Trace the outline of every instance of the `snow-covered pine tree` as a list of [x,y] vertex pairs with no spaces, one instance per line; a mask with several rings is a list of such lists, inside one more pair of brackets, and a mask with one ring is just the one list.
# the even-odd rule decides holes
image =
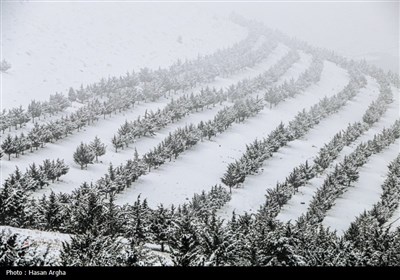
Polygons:
[[60,258],[62,266],[112,266],[121,265],[121,261],[122,245],[121,240],[117,240],[115,237],[96,235],[91,232],[86,232],[82,234],[72,236],[70,242],[63,242]]
[[87,165],[93,163],[93,161],[95,157],[95,155],[88,145],[87,145],[82,142],[81,143],[77,148],[73,155],[74,160],[77,164],[81,165],[80,166],[82,170],[84,166],[85,167],[87,168]]
[[8,160],[12,159],[11,158],[11,154],[15,153],[16,151],[16,144],[10,134],[8,134],[6,138],[4,140],[1,145],[2,150],[3,148],[4,153],[8,155]]
[[96,136],[94,140],[89,144],[89,146],[95,154],[96,162],[98,162],[98,157],[104,155],[106,152],[106,145],[103,143],[102,143],[100,139]]
[[77,96],[73,88],[71,86],[68,92],[68,99],[71,103],[72,102],[76,101],[77,97]]
[[167,209],[164,208],[162,204],[158,206],[158,207],[152,214],[150,217],[150,232],[152,236],[152,240],[161,246],[161,252],[164,252],[165,248],[165,244],[169,243],[168,242],[169,232],[170,234],[172,223],[170,214]]
[[170,245],[171,253],[170,253],[174,264],[178,266],[186,266],[199,265],[198,261],[201,256],[199,250],[199,234],[194,219],[190,213],[182,213],[182,216],[174,222],[169,244]]
[[28,112],[32,119],[32,122],[34,122],[36,117],[40,117],[42,113],[42,106],[41,102],[35,101],[37,100],[32,100],[30,104],[28,106]]
[[[65,164],[64,160],[57,159],[55,163],[53,169],[54,167],[54,173],[57,180],[58,181],[60,177],[68,173],[69,169],[68,165]],[[53,162],[54,164],[54,161]]]
[[41,206],[44,208],[44,212],[45,230],[55,231],[59,230],[59,228],[62,222],[60,210],[61,207],[57,198],[53,191],[49,194],[49,199],[45,201],[47,202]]
[[41,167],[37,168],[35,163],[32,163],[29,167],[27,171],[27,176],[32,179],[32,183],[28,185],[30,186],[29,190],[30,189],[34,191],[39,188],[44,188],[42,187],[48,184],[47,180],[47,176],[43,171]]
[[118,151],[118,149],[123,148],[123,143],[122,139],[118,136],[120,135],[114,135],[111,141],[115,150],[116,154]]

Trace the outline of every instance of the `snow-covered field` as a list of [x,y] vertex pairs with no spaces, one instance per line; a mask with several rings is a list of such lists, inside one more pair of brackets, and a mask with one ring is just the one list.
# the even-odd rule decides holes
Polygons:
[[66,93],[69,87],[77,88],[82,84],[97,82],[103,77],[124,75],[127,71],[138,70],[145,67],[156,69],[160,67],[167,67],[178,59],[184,60],[196,58],[199,54],[204,55],[232,45],[245,37],[248,31],[200,5],[180,5],[176,3],[157,3],[157,8],[151,3],[107,3],[41,2],[10,2],[3,2],[2,16],[3,32],[1,44],[2,48],[2,55],[12,66],[8,73],[2,75],[2,107],[7,108],[23,105],[25,108],[32,99],[47,100],[50,94],[57,92]]
[[[119,197],[118,203],[127,203],[135,201],[139,193],[144,198],[148,198],[150,205],[154,206],[160,203],[168,205],[177,201],[181,203],[191,198],[194,193],[198,193],[219,183],[228,163],[242,154],[247,144],[266,135],[282,121],[286,122],[292,119],[298,111],[299,106],[310,106],[322,98],[321,93],[325,91],[328,96],[335,93],[344,87],[348,81],[345,72],[331,63],[327,62],[321,77],[321,81],[306,92],[284,102],[271,110],[267,105],[256,117],[235,125],[223,134],[219,135],[211,141],[206,141],[197,145],[194,149],[186,152],[175,162],[165,164],[156,171],[144,176],[131,188],[122,193]],[[280,80],[291,79],[293,74],[299,75],[294,69],[302,71],[303,67],[295,63]],[[233,203],[234,207],[246,207],[248,199],[235,200],[235,193],[242,189],[234,190],[233,200],[227,204]],[[254,199],[263,199],[263,194],[259,195],[255,194]],[[332,75],[339,78],[332,80]]]
[[[50,94],[57,92],[67,93],[69,86],[75,88],[99,81],[103,77],[117,76],[146,67],[152,69],[167,68],[177,60],[185,61],[229,47],[245,38],[249,30],[231,21],[222,11],[213,11],[199,3],[188,6],[161,2],[156,10],[151,3],[127,3],[112,6],[107,2],[100,3],[48,2],[7,2],[2,4],[2,56],[13,65],[7,73],[2,73],[1,96],[1,109],[22,105],[26,107],[32,99],[47,100]],[[168,207],[189,202],[194,194],[210,190],[214,185],[222,184],[221,179],[230,164],[241,157],[249,144],[268,135],[281,123],[287,125],[300,111],[309,109],[325,97],[331,97],[343,90],[352,78],[352,73],[347,67],[324,58],[321,79],[292,97],[283,98],[275,107],[263,100],[263,110],[241,122],[236,122],[210,139],[206,137],[181,153],[177,158],[155,167],[116,195],[116,205],[135,204],[139,195],[153,209],[162,204]],[[141,156],[152,150],[172,133],[190,124],[212,121],[220,110],[235,103],[224,101],[188,114],[175,122],[171,122],[151,136],[143,136],[127,147],[116,152],[111,139],[125,121],[133,121],[151,111],[163,110],[168,103],[185,94],[198,94],[205,87],[225,90],[245,79],[255,78],[270,69],[275,69],[294,46],[286,41],[278,43],[271,53],[250,67],[245,67],[226,77],[216,77],[214,81],[162,97],[153,102],[141,102],[128,110],[115,112],[54,143],[46,143],[44,147],[7,160],[6,153],[1,159],[1,185],[16,168],[24,172],[32,163],[40,164],[45,160],[63,159],[70,169],[60,180],[32,192],[32,197],[39,198],[52,192],[72,194],[83,182],[95,182],[107,173],[111,163],[115,168],[133,158],[135,148]],[[349,124],[363,120],[363,115],[382,90],[378,79],[363,72],[367,85],[335,112],[326,116],[303,136],[284,145],[266,161],[256,174],[247,175],[245,181],[232,189],[231,199],[218,209],[217,215],[227,221],[233,214],[256,213],[265,202],[267,191],[286,179],[293,169],[306,161],[311,163],[322,147]],[[340,196],[326,213],[322,224],[342,234],[361,213],[368,210],[381,199],[382,185],[387,177],[387,165],[399,155],[400,143],[398,139],[382,151],[371,156],[359,170],[359,178]],[[298,189],[282,207],[276,218],[283,222],[294,222],[307,211],[316,192],[333,171],[335,165],[340,163],[361,144],[369,140],[399,119],[399,90],[392,84],[393,100],[381,117],[349,145],[344,147],[329,167]],[[263,98],[270,86],[282,86],[291,80],[295,81],[309,70],[317,53],[297,49],[300,59],[294,63],[276,80],[260,91],[253,91],[247,96]],[[98,162],[83,169],[74,161],[73,154],[79,144],[92,142],[97,135],[106,146],[106,154],[100,157]],[[29,237],[39,246],[50,245],[58,251],[63,241],[70,241],[70,235],[0,225],[0,228]],[[66,111],[41,119],[37,123],[45,124],[77,110],[82,104],[75,102]],[[28,132],[34,126],[31,122],[21,129],[8,131],[1,135],[3,141],[8,133],[13,136]],[[388,222],[394,227],[400,227],[400,206]],[[261,34],[251,51],[261,48],[268,38]],[[149,248],[159,250],[158,245],[148,243]]]
[[[86,127],[82,131],[55,143],[50,143],[44,148],[32,153],[28,153],[12,160],[12,161],[2,161],[2,181],[7,178],[6,174],[10,173],[14,170],[16,165],[21,171],[27,168],[34,162],[42,162],[46,159],[53,159],[60,158],[64,159],[71,169],[67,175],[63,177],[61,181],[35,193],[35,195],[41,195],[50,191],[70,192],[76,188],[85,181],[89,182],[98,179],[105,174],[111,162],[115,167],[133,157],[135,147],[139,154],[143,154],[155,146],[171,132],[178,128],[190,123],[198,123],[213,118],[217,111],[224,107],[226,104],[218,105],[212,108],[201,111],[191,114],[177,122],[170,125],[160,131],[153,137],[143,137],[129,147],[116,153],[112,145],[111,140],[113,136],[121,125],[127,120],[134,120],[139,116],[143,116],[146,111],[155,110],[163,107],[171,100],[164,98],[158,102],[142,103],[136,106],[132,110],[114,115],[111,118],[101,119],[92,126]],[[289,49],[283,45],[279,45],[271,54],[271,56],[254,67],[246,69],[231,77],[225,78],[220,78],[208,86],[218,88],[225,88],[234,83],[245,78],[249,78],[254,77],[267,70],[286,54]],[[73,160],[72,153],[82,141],[87,142],[91,142],[96,135],[107,145],[107,151],[105,155],[100,158],[100,162],[89,166],[87,170],[81,170],[79,166]]]

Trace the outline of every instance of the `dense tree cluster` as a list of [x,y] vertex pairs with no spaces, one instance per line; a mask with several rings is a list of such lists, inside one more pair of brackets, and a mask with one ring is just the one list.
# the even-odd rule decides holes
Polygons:
[[[164,208],[161,204],[155,211],[149,208],[146,201],[138,200],[131,205],[118,206],[114,204],[112,196],[107,200],[94,186],[85,185],[71,195],[56,195],[56,203],[60,206],[57,212],[64,227],[54,229],[75,234],[71,241],[64,243],[58,264],[79,266],[88,265],[120,265],[124,266],[141,265],[158,265],[166,263],[162,259],[156,260],[145,245],[149,243],[157,244],[170,255],[174,265],[181,266],[264,266],[272,265],[289,266],[306,266],[323,265],[327,266],[372,265],[400,265],[400,259],[398,254],[400,234],[399,230],[391,232],[374,224],[369,224],[362,228],[363,235],[348,234],[341,238],[321,225],[300,227],[270,219],[258,213],[252,216],[245,214],[241,216],[235,215],[225,223],[215,215],[215,211],[204,211],[208,201],[217,198],[216,205],[223,204],[228,194],[223,188],[217,187],[210,192],[193,198],[190,203],[176,207]],[[203,207],[197,207],[199,200]]]
[[286,145],[287,142],[297,139],[303,136],[314,126],[320,122],[320,120],[336,112],[340,108],[345,105],[348,100],[352,98],[358,93],[359,89],[365,86],[366,82],[365,78],[361,76],[359,77],[353,77],[347,86],[341,91],[335,95],[329,98],[325,97],[318,103],[310,108],[308,112],[304,110],[298,113],[292,121],[286,126],[282,123],[266,137],[261,140],[256,140],[251,144],[246,146],[246,150],[241,158],[233,163],[229,164],[227,170],[221,179],[223,183],[230,187],[236,187],[241,183],[243,183],[247,175],[257,172],[262,165],[264,161],[271,157],[278,149]]
[[35,163],[31,164],[24,174],[18,168],[7,178],[3,184],[3,187],[0,191],[0,223],[15,226],[25,226],[27,222],[31,219],[34,214],[28,211],[26,213],[26,205],[30,192],[40,189],[48,185],[67,173],[69,171],[69,167],[63,161],[58,159],[55,161],[46,159],[42,165],[36,166]]

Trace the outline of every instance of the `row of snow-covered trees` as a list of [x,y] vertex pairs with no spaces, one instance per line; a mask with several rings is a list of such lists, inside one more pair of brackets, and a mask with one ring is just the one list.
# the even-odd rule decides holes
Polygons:
[[334,171],[328,175],[323,184],[316,192],[309,206],[308,211],[299,218],[299,224],[306,224],[304,223],[316,224],[322,222],[326,212],[334,205],[335,199],[345,192],[359,177],[359,168],[365,164],[370,156],[380,152],[394,142],[400,137],[400,120],[396,120],[394,124],[389,129],[385,129],[379,134],[374,136],[374,138],[365,143],[361,143],[350,155],[346,156],[340,164],[335,165]]
[[205,88],[200,90],[200,94],[196,95],[184,96],[176,100],[172,100],[163,110],[158,110],[155,112],[146,112],[144,117],[139,116],[137,120],[130,122],[126,121],[118,130],[117,135],[114,135],[112,142],[116,151],[127,146],[138,138],[148,135],[154,135],[156,131],[175,121],[180,119],[192,112],[202,110],[206,107],[228,100],[233,102],[240,99],[255,93],[270,85],[286,72],[289,67],[299,58],[297,52],[292,51],[280,59],[279,63],[261,75],[253,79],[249,79],[241,81],[236,84],[229,87],[227,91]]
[[127,161],[127,163],[116,168],[106,176],[99,180],[99,185],[103,192],[108,193],[112,193],[119,192],[128,187],[140,177],[152,168],[156,168],[166,162],[178,157],[183,152],[196,144],[204,138],[210,139],[218,133],[222,133],[235,122],[241,122],[245,119],[258,113],[263,107],[260,100],[250,98],[244,101],[240,100],[236,102],[233,106],[224,108],[218,112],[214,119],[207,122],[201,122],[196,126],[192,124],[186,126],[178,129],[171,133],[158,145],[152,150],[143,155],[141,159],[136,151],[133,159]]
[[16,107],[8,110],[4,109],[0,114],[0,129],[4,135],[6,128],[10,131],[13,126],[17,130],[19,124],[19,129],[25,124],[30,121],[34,122],[35,118],[39,118],[46,115],[46,114],[51,115],[64,111],[66,108],[70,106],[70,102],[68,100],[64,95],[60,93],[55,94],[50,96],[49,101],[40,101],[32,100],[28,107],[26,111],[22,106]]
[[[28,132],[26,137],[23,133],[18,137],[7,136],[3,149],[5,153],[9,155],[13,154],[17,157],[25,151],[29,149],[33,152],[33,148],[43,147],[45,143],[53,142],[66,137],[75,131],[79,131],[82,127],[93,123],[99,119],[99,115],[105,117],[114,113],[129,109],[138,102],[148,100],[152,100],[166,94],[164,87],[154,84],[152,89],[140,88],[142,85],[148,86],[152,85],[153,78],[146,77],[145,73],[151,76],[149,70],[139,73],[140,79],[135,79],[133,74],[129,74],[126,78],[112,79],[106,82],[103,80],[98,84],[90,86],[85,90],[82,86],[78,92],[70,88],[70,101],[75,101],[71,97],[79,93],[80,95],[87,91],[92,93],[84,93],[89,97],[85,99],[86,104],[75,112],[56,120],[51,121],[46,124],[35,124],[33,128]],[[272,41],[267,44],[256,51],[257,60],[251,55],[252,59],[245,55],[239,60],[251,59],[247,63],[243,62],[238,66],[237,71],[245,66],[250,66],[257,61],[267,56],[275,45]],[[33,101],[30,105],[28,109],[32,117],[40,117],[43,108],[46,103]],[[242,43],[235,47],[218,52],[223,57],[228,53],[231,55],[239,55],[244,53],[247,43]],[[55,105],[53,107],[65,109],[68,105],[69,101],[61,94],[56,94],[50,98]],[[14,110],[13,116],[19,120],[15,124],[20,124],[29,121],[22,107]],[[190,61],[183,64],[191,65],[180,70],[179,65],[172,66],[166,73],[185,73],[191,69],[192,65]],[[229,63],[220,62],[218,70],[223,71],[223,65],[229,65]],[[174,113],[180,114],[175,109]],[[4,126],[3,131],[9,126]],[[205,72],[208,68],[202,68]],[[211,55],[208,59],[213,60]],[[130,80],[137,81],[135,84]],[[127,139],[116,139],[122,141]],[[203,61],[200,57],[198,61]],[[6,123],[6,120],[0,123]]]
[[264,90],[271,86],[278,81],[278,79],[284,75],[290,67],[300,59],[298,52],[294,50],[290,50],[286,55],[281,58],[271,67],[266,71],[260,74],[254,78],[249,79],[245,79],[239,82],[228,87],[226,91],[228,100],[233,101],[246,96],[253,93]]
[[34,191],[47,185],[51,182],[58,181],[60,177],[68,173],[69,169],[68,165],[65,164],[64,160],[57,159],[53,160],[45,159],[42,164],[37,166],[34,162],[26,169],[25,173],[21,172],[17,166],[15,171],[9,175],[9,177],[5,180],[4,184],[11,188],[14,186],[20,187],[24,190],[29,191]]
[[69,168],[63,161],[58,159],[55,161],[46,159],[43,164],[38,166],[34,163],[29,166],[25,173],[20,172],[18,168],[6,179],[0,192],[0,224],[13,226],[24,227],[29,223],[29,213],[25,212],[29,198],[29,194],[33,191],[40,189],[59,179],[63,175],[67,174]]
[[[210,138],[215,135],[225,130],[234,122],[241,122],[246,118],[259,112],[262,108],[261,100],[251,99],[247,99],[249,100],[236,102],[235,105],[220,110],[213,120],[206,123],[201,122],[198,126],[191,125],[178,129],[172,133],[161,143],[153,150],[145,154],[139,159],[137,152],[133,160],[129,160],[127,163],[116,168],[110,167],[109,172],[106,176],[99,180],[98,187],[102,193],[109,195],[119,192],[128,187],[148,170],[150,171],[152,167],[156,167],[162,164],[167,160],[170,160],[189,148],[194,145],[204,137]],[[17,180],[19,185],[12,187],[18,191],[24,194],[25,181]],[[3,217],[10,220],[16,217],[7,212]],[[14,211],[19,217],[25,217],[20,212]],[[2,188],[6,193],[12,186]],[[5,186],[14,181],[10,179],[6,181]],[[17,200],[15,204],[19,205],[22,200]],[[88,164],[81,162],[82,166]],[[13,202],[9,198],[8,203]],[[26,199],[24,195],[21,199]]]
[[317,57],[314,56],[310,66],[306,71],[302,73],[296,81],[292,79],[288,82],[287,80],[282,84],[271,88],[266,92],[264,97],[266,101],[270,104],[270,107],[275,106],[282,101],[288,98],[294,97],[295,95],[300,93],[312,84],[317,83],[320,79],[323,68],[323,61]]
[[233,163],[229,164],[227,170],[221,179],[223,183],[230,187],[238,186],[238,184],[243,183],[247,175],[257,172],[262,165],[264,161],[271,157],[278,149],[284,146],[289,142],[299,138],[306,134],[312,127],[319,123],[320,120],[334,113],[347,103],[347,101],[352,98],[358,93],[359,89],[366,85],[366,79],[362,76],[353,76],[348,85],[341,91],[335,95],[329,98],[325,97],[321,101],[314,105],[307,111],[304,110],[298,113],[292,121],[286,126],[282,123],[266,137],[261,140],[256,140],[251,144],[246,146],[246,150],[242,157]]
[[[16,157],[28,150],[33,152],[48,143],[53,143],[74,133],[74,131],[79,131],[84,126],[92,124],[99,119],[99,116],[113,113],[118,110],[122,110],[125,105],[130,103],[122,105],[125,99],[112,98],[108,101],[101,102],[97,99],[91,101],[85,106],[80,108],[75,112],[54,121],[50,121],[45,124],[41,124],[35,123],[33,127],[26,135],[22,133],[13,137],[9,133],[4,139],[1,145],[4,153],[8,154],[10,159],[11,154],[15,154]],[[118,103],[120,105],[114,105]]]
[[334,135],[331,140],[322,147],[310,165],[307,161],[294,168],[282,183],[277,183],[276,187],[267,191],[266,201],[263,207],[263,214],[269,217],[276,217],[283,205],[287,203],[295,192],[301,187],[305,186],[311,179],[324,172],[338,156],[345,146],[348,146],[356,140],[376,122],[377,122],[393,100],[393,95],[391,90],[385,84],[381,84],[380,93],[377,99],[370,104],[363,116],[363,122],[356,122],[347,126],[347,128]]
[[40,101],[32,100],[26,111],[20,106],[7,111],[3,110],[0,114],[0,130],[4,131],[13,126],[17,129],[19,124],[20,128],[26,123],[47,114],[52,115],[63,110],[72,104],[69,102],[77,101],[82,103],[91,101],[96,98],[102,99],[106,97],[110,98],[114,95],[118,95],[138,89],[141,94],[148,99],[153,100],[172,90],[185,90],[193,87],[200,83],[209,82],[219,75],[226,75],[231,74],[245,67],[250,67],[268,56],[275,47],[277,43],[268,37],[266,41],[263,45],[256,49],[252,48],[256,43],[260,36],[256,30],[252,30],[246,38],[232,47],[217,51],[213,54],[202,57],[200,56],[196,59],[183,62],[179,60],[167,69],[159,69],[154,71],[147,68],[143,68],[137,73],[133,72],[119,77],[109,77],[107,80],[103,78],[100,82],[87,85],[85,89],[82,84],[80,89],[76,89],[70,88],[67,99],[63,94],[59,93],[50,96],[49,101]]
[[140,116],[135,120],[131,122],[126,121],[118,130],[117,135],[114,135],[112,142],[116,151],[121,148],[126,147],[136,139],[148,135],[154,135],[155,132],[175,121],[180,119],[194,111],[203,110],[206,106],[214,105],[225,100],[225,94],[222,90],[218,91],[215,88],[211,89],[207,88],[201,90],[199,95],[182,96],[176,100],[172,100],[161,110],[159,109],[155,112],[148,112],[146,111],[143,117]]

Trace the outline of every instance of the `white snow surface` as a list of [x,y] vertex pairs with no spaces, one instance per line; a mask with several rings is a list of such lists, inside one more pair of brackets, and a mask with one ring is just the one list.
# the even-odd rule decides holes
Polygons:
[[178,59],[184,60],[196,58],[199,54],[203,55],[212,53],[217,49],[229,47],[247,36],[247,30],[229,21],[224,14],[212,10],[204,5],[193,3],[189,5],[184,3],[157,3],[156,7],[153,3],[113,2],[53,2],[49,1],[35,2],[9,1],[2,3],[2,55],[12,66],[8,73],[2,74],[2,108],[8,108],[22,105],[27,106],[31,99],[48,100],[49,95],[58,92],[66,93],[68,88],[99,81],[103,77],[124,75],[127,71],[138,70],[144,67],[155,69],[159,67],[167,67]]

